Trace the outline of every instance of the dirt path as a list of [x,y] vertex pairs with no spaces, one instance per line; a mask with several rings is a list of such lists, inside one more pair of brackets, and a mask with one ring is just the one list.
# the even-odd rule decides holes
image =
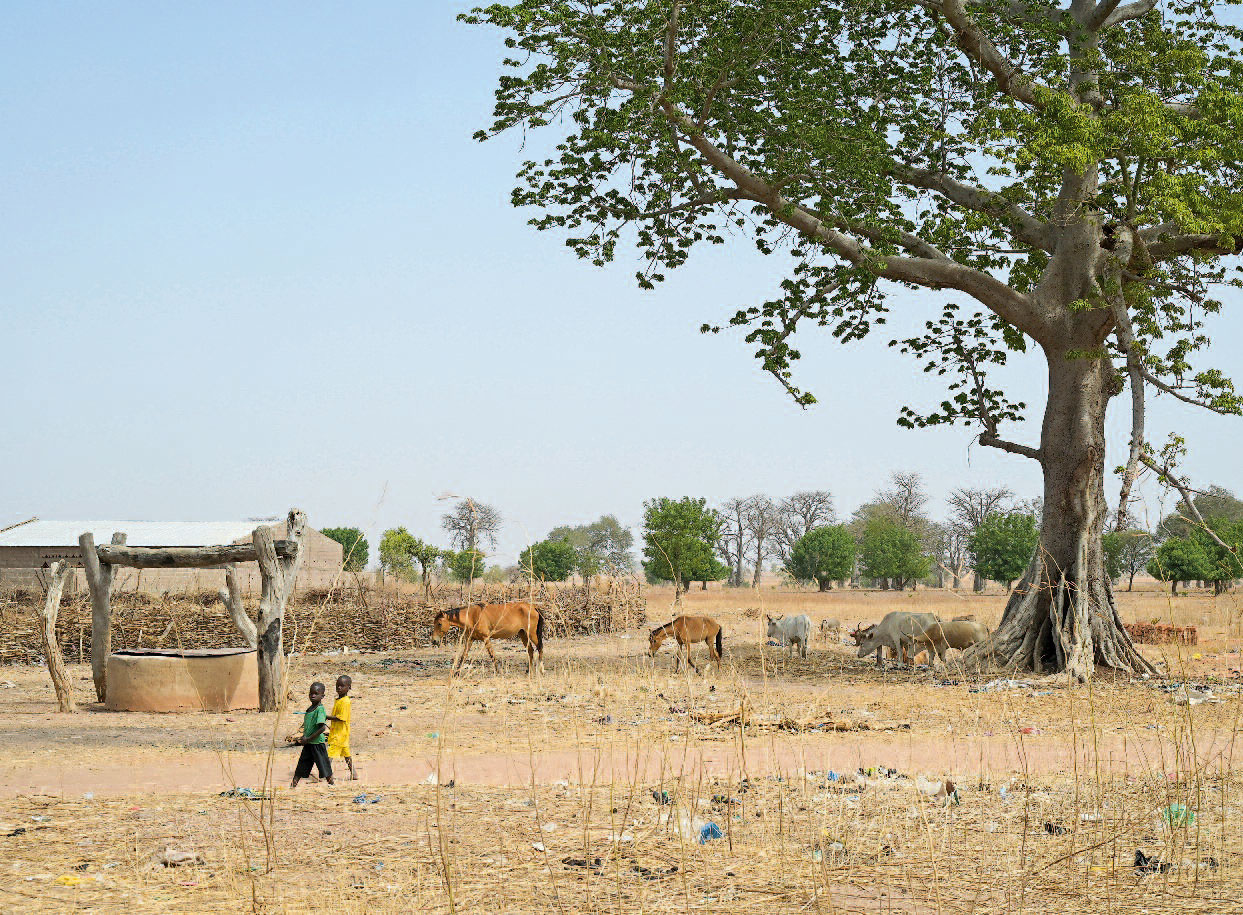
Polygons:
[[[797,774],[798,770],[851,772],[860,767],[884,765],[906,773],[948,774],[963,778],[993,780],[1026,773],[1038,776],[1079,771],[1091,778],[1099,769],[1101,775],[1157,773],[1173,767],[1170,745],[1156,737],[1139,739],[1119,734],[1077,751],[1062,739],[1042,736],[954,738],[933,742],[908,735],[855,733],[774,738],[763,736],[748,739],[745,768],[735,741],[633,745],[620,740],[600,746],[527,753],[447,753],[438,758],[434,746],[419,752],[383,751],[357,759],[362,778],[357,784],[372,787],[423,784],[436,772],[442,784],[453,778],[460,785],[501,786],[549,785],[564,779],[571,783],[651,783],[680,775],[732,778]],[[93,756],[90,763],[48,761],[37,768],[6,766],[0,773],[0,798],[34,793],[110,796],[186,791],[216,792],[237,785],[256,787],[264,782],[267,755],[255,752],[163,751],[139,749],[130,751],[104,751]],[[1213,769],[1230,751],[1230,732],[1201,733],[1196,737],[1201,764]],[[287,785],[296,757],[294,751],[279,749],[272,759],[272,781],[279,786]]]

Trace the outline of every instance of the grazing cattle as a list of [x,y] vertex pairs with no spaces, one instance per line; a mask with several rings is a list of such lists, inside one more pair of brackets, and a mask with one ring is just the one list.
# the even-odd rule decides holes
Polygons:
[[904,660],[913,656],[916,637],[921,636],[928,627],[939,622],[934,614],[905,611],[892,611],[877,624],[864,628],[857,628],[852,634],[858,647],[858,657],[863,658],[874,652],[877,666],[881,666],[881,650],[887,647],[898,657]]
[[767,638],[778,638],[790,651],[797,643],[800,657],[807,658],[808,644],[811,632],[811,620],[806,614],[790,617],[781,616],[774,618],[765,614]]
[[683,657],[692,669],[698,673],[698,669],[690,658],[690,646],[699,642],[705,643],[708,647],[709,655],[716,663],[719,670],[723,652],[723,628],[709,617],[683,615],[666,624],[651,631],[649,638],[649,654],[654,656],[667,636],[672,635],[676,638],[679,648],[675,658],[675,671],[677,670]]
[[839,620],[835,618],[821,620],[820,627],[821,637],[827,640],[831,637],[836,640],[840,637],[840,631],[841,625]]
[[478,604],[441,611],[436,614],[433,625],[432,641],[439,645],[454,627],[464,631],[462,647],[453,669],[454,674],[460,669],[473,642],[481,641],[498,670],[500,663],[491,646],[492,638],[518,638],[526,646],[528,655],[528,675],[534,668],[534,659],[537,652],[541,669],[543,648],[543,617],[533,605],[525,601],[504,603]]
[[972,620],[956,620],[949,622],[938,622],[926,628],[922,634],[915,637],[916,650],[930,649],[938,659],[943,659],[948,648],[961,650],[988,638],[989,633],[986,627]]

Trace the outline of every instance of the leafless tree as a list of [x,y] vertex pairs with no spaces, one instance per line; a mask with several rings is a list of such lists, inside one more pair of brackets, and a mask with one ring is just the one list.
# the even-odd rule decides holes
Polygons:
[[757,495],[748,499],[744,517],[744,528],[749,538],[754,564],[752,587],[758,588],[761,581],[764,560],[772,546],[780,518],[778,507],[769,496]]
[[462,551],[469,550],[478,550],[481,542],[486,540],[490,546],[495,546],[497,533],[501,526],[503,520],[499,510],[488,504],[469,498],[465,498],[456,504],[452,511],[442,516],[441,526],[449,535],[451,543],[455,549]]
[[[952,491],[947,500],[951,513],[951,524],[958,530],[964,545],[978,529],[988,515],[995,512],[1006,510],[1012,506],[1014,494],[1007,486],[989,488],[959,488]],[[982,592],[984,582],[977,571],[974,577],[974,590]]]
[[718,512],[723,520],[717,548],[724,562],[730,569],[729,586],[742,587],[744,558],[750,544],[746,521],[751,498],[738,497],[729,499],[724,502]]
[[813,528],[834,523],[835,515],[832,496],[828,490],[799,491],[781,501],[778,507],[778,524],[773,536],[779,555],[784,559],[788,559],[795,543]]
[[876,502],[890,507],[900,524],[913,531],[919,532],[928,522],[923,510],[929,499],[924,487],[921,475],[917,473],[908,473],[894,472],[891,476],[889,488],[880,491],[876,497]]

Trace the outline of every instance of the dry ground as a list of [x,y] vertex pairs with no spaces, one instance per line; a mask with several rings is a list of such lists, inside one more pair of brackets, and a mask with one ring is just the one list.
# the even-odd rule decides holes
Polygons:
[[[478,664],[452,683],[447,676],[448,650],[296,657],[290,666],[291,715],[227,714],[55,714],[45,671],[13,666],[0,670],[8,733],[0,760],[0,910],[189,911],[441,911],[1198,912],[1243,912],[1243,780],[1233,758],[1239,719],[1239,605],[1233,595],[1171,597],[1155,591],[1119,595],[1124,618],[1200,625],[1201,645],[1146,648],[1176,680],[1211,684],[1223,702],[1179,707],[1158,682],[1097,682],[1072,690],[1043,683],[981,692],[982,680],[933,671],[877,670],[846,645],[816,641],[809,659],[788,659],[762,639],[762,610],[838,617],[847,625],[908,606],[995,622],[1005,599],[1000,594],[851,592],[822,594],[766,590],[691,592],[687,610],[715,614],[726,627],[727,664],[703,677],[673,673],[671,648],[647,661],[645,632],[548,643],[545,674],[528,681],[524,655],[506,648],[502,673]],[[344,672],[355,678],[354,746],[362,781],[287,789],[295,752],[270,746],[295,727],[307,683]],[[167,846],[202,855],[204,863],[168,869],[151,861]],[[919,788],[950,777],[958,789],[958,804],[927,796]],[[218,796],[235,784],[275,793],[270,803]],[[1136,848],[1174,865],[1167,872],[1135,873]],[[1174,803],[1196,812],[1194,824],[1165,823],[1158,812]],[[654,622],[670,604],[668,592],[654,591],[648,608]],[[746,708],[750,726],[709,719]],[[711,821],[723,836],[699,845],[698,830]],[[70,670],[87,698],[90,671],[75,664]]]

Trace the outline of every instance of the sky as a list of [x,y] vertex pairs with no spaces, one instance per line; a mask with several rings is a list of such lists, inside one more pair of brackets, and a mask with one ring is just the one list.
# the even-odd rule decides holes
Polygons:
[[[653,292],[636,288],[630,252],[603,270],[578,261],[556,234],[536,232],[508,201],[516,166],[546,138],[505,137],[480,145],[470,135],[488,123],[502,48],[499,34],[454,21],[466,3],[425,0],[414,3],[42,3],[10,5],[0,40],[0,255],[1,525],[26,518],[213,520],[281,515],[296,504],[316,527],[356,525],[372,537],[397,524],[436,541],[447,493],[494,503],[507,519],[494,558],[504,564],[552,527],[612,513],[636,526],[645,498],[694,495],[716,502],[733,496],[828,488],[845,517],[899,470],[922,473],[938,516],[952,487],[1006,484],[1026,498],[1040,493],[1035,463],[979,447],[965,428],[906,431],[894,423],[901,404],[937,404],[943,392],[886,342],[939,313],[944,294],[895,293],[891,331],[847,347],[804,334],[798,378],[821,402],[803,411],[762,371],[738,334],[700,335],[698,328],[773,295],[785,267],[741,238],[693,258]],[[1186,467],[1196,481],[1240,489],[1239,420],[1186,411],[1164,398],[1150,408],[1151,441],[1177,428],[1192,448]],[[1242,375],[1243,303],[1236,294],[1213,324],[1212,365]],[[1044,360],[1033,354],[1008,367],[1004,377],[1033,410],[1043,402]],[[1110,415],[1110,462],[1121,462],[1129,430],[1126,415]],[[1036,419],[1009,436],[1035,443],[1040,419]]]

